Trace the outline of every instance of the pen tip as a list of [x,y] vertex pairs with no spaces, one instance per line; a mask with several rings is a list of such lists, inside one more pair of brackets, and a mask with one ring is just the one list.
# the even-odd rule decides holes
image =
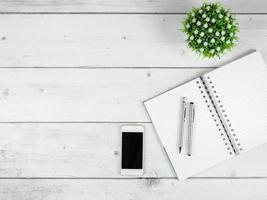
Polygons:
[[179,153],[181,153],[181,147],[179,147]]
[[191,154],[188,154],[188,156],[191,156]]

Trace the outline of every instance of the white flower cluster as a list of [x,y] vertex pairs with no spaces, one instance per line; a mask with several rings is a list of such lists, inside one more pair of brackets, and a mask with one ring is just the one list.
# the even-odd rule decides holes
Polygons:
[[[200,52],[204,52],[206,48],[205,47],[208,47],[209,53],[213,55],[216,51],[221,53],[224,49],[221,48],[222,42],[228,45],[234,43],[236,38],[235,34],[236,30],[230,30],[236,25],[229,12],[227,12],[217,5],[217,9],[213,11],[211,9],[213,8],[208,4],[203,6],[199,9],[197,9],[191,12],[185,25],[186,28],[191,30],[187,32],[188,36],[188,39],[193,42],[194,40],[199,45],[204,47],[198,48]],[[218,28],[218,24],[222,23],[224,27]],[[224,24],[227,23],[227,25]]]

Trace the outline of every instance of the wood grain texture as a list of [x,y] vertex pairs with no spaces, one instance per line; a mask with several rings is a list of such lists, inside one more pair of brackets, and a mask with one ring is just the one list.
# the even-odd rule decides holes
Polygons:
[[77,199],[81,200],[96,199],[100,200],[137,199],[156,199],[177,200],[177,198],[184,200],[197,200],[201,199],[212,200],[239,199],[248,200],[250,199],[265,200],[267,196],[267,179],[251,180],[189,180],[182,182],[178,182],[175,180],[155,180],[147,179],[145,180],[0,180],[0,196],[1,200],[27,200],[31,199],[38,200],[55,200],[59,199],[70,200]]
[[[0,12],[64,12],[62,13],[71,12],[117,12],[115,13],[121,12],[125,13],[129,12],[140,13],[144,12],[155,13],[183,13],[189,10],[193,6],[199,6],[204,0],[191,0],[187,1],[179,0],[134,0],[123,0],[125,1],[117,0],[112,1],[108,0],[59,0],[55,1],[49,0],[20,0],[18,1],[0,1]],[[267,13],[267,4],[265,0],[257,0],[253,1],[245,0],[221,0],[220,2],[230,8],[233,12],[242,13]]]
[[220,59],[203,59],[193,53],[186,47],[184,34],[180,30],[180,25],[183,15],[0,15],[0,25],[1,29],[0,38],[1,51],[0,56],[0,67],[201,67],[218,66],[231,61],[249,52],[254,49],[259,49],[267,60],[267,15],[242,15],[237,17],[240,24],[240,40],[237,46],[232,52],[227,54]]
[[[167,89],[191,79],[207,71],[207,69],[68,69],[33,69],[29,68],[23,69],[6,68],[8,69],[0,69],[1,90],[0,101],[0,122],[53,122],[51,123],[6,123],[0,124],[0,149],[1,153],[0,166],[0,176],[7,177],[119,177],[119,123],[104,124],[100,123],[54,123],[58,122],[99,122],[103,121],[118,122],[150,122],[141,102]],[[262,158],[266,157],[266,146],[212,169],[199,175],[203,177],[267,177],[267,163]],[[175,177],[174,173],[162,148],[157,140],[151,125],[145,125],[147,129],[147,151],[146,162],[147,172],[145,176],[160,177]]]
[[[0,47],[0,67],[6,68],[0,70],[0,200],[33,200],[76,199],[82,200],[95,199],[182,199],[186,200],[201,199],[267,199],[267,163],[264,159],[267,155],[267,145],[264,145],[236,158],[207,170],[184,182],[177,181],[173,170],[142,105],[142,101],[167,89],[180,84],[208,71],[210,69],[174,69],[182,68],[219,66],[239,57],[256,48],[262,52],[267,60],[267,15],[237,15],[240,25],[240,42],[234,50],[219,60],[204,60],[191,53],[184,44],[184,37],[179,30],[183,15],[174,15],[173,13],[184,13],[192,7],[199,5],[202,1],[194,1],[168,0],[164,1],[144,0],[131,1],[85,0],[48,1],[42,0],[0,1]],[[145,173],[142,179],[128,179],[119,175],[120,155],[120,140],[119,129],[123,122],[138,122],[146,127],[145,144]],[[267,4],[265,0],[247,1],[237,1],[225,0],[220,1],[237,13],[267,13]],[[68,15],[46,15],[33,13],[68,13]],[[88,13],[113,13],[97,15]],[[46,69],[30,69],[36,67],[45,67]],[[70,13],[86,13],[86,15]],[[158,13],[171,13],[162,15]]]
[[[0,124],[1,133],[0,134],[0,177],[79,177],[101,178],[106,177],[118,177],[125,178],[120,175],[121,143],[120,124],[99,123],[87,124],[35,124]],[[145,163],[146,173],[143,177],[174,177],[175,175],[164,152],[159,143],[151,125],[144,124],[147,133],[144,135],[145,147]]]
[[[127,178],[120,175],[120,171],[121,142],[120,129],[121,123],[27,123],[23,124],[19,123],[11,124],[0,124],[0,178],[8,177],[63,178]],[[267,177],[267,164],[264,158],[267,158],[267,144],[253,150],[234,159],[230,160],[196,175],[195,177],[211,177],[216,178],[220,177],[229,178],[244,178]],[[142,124],[146,131],[144,136],[145,146],[145,171],[144,178],[174,178],[176,176],[161,144],[151,124]]]
[[161,69],[65,69],[17,69],[6,69],[0,69],[0,122],[21,121],[25,122],[29,121],[56,122],[106,121],[110,122],[151,122],[143,106],[143,101],[159,93],[191,79],[207,71],[207,69],[169,69],[165,70]]

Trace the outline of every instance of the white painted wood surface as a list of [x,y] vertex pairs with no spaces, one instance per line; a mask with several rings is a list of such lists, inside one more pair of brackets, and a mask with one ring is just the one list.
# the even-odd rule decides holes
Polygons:
[[240,24],[240,39],[236,48],[232,52],[227,54],[220,59],[204,59],[197,56],[188,49],[185,44],[185,36],[180,30],[180,23],[185,15],[129,15],[125,14],[117,15],[97,14],[50,15],[0,15],[0,20],[1,34],[0,32],[1,58],[0,67],[209,67],[221,65],[231,61],[247,53],[256,48],[262,52],[267,61],[267,17],[264,15],[238,15],[238,20]]
[[[0,12],[46,12],[44,13],[59,12],[67,13],[70,12],[101,12],[130,13],[128,12],[139,13],[145,12],[152,13],[183,13],[189,10],[193,6],[198,6],[205,1],[201,0],[186,0],[188,1],[181,0],[111,0],[113,1],[107,0],[59,0],[55,1],[49,0],[20,0],[18,1],[0,1]],[[265,0],[221,0],[220,2],[230,8],[233,12],[240,13],[267,13],[267,4]],[[215,1],[208,0],[204,2],[210,1],[213,2]]]
[[103,69],[5,69],[0,69],[0,122],[28,121],[57,122],[103,121],[112,122],[151,122],[143,106],[143,101],[167,89],[175,86],[191,79],[207,71],[207,69]]
[[184,182],[178,182],[174,180],[163,179],[159,180],[150,179],[140,180],[137,179],[129,180],[77,180],[0,180],[0,196],[1,200],[27,200],[31,199],[38,200],[56,200],[60,199],[69,200],[77,199],[81,200],[96,199],[100,200],[137,199],[157,199],[178,200],[176,199],[186,200],[203,199],[207,200],[244,199],[250,199],[265,200],[266,196],[267,182],[263,179],[253,179],[249,180],[243,179],[230,180],[220,179],[210,181],[205,179],[195,180],[188,180]]
[[[21,123],[3,124],[0,124],[0,178],[15,177],[48,178],[127,178],[121,176],[119,172],[121,151],[120,142],[120,126],[124,123]],[[265,159],[267,156],[267,144],[254,150],[235,159],[230,160],[197,175],[194,177],[201,178],[210,177],[235,178],[239,177],[248,178],[256,178],[267,177],[267,164]],[[145,173],[143,178],[174,178],[176,177],[171,165],[168,160],[161,144],[150,123],[141,123],[146,128],[145,141]]]
[[[178,30],[184,13],[193,6],[199,5],[204,1],[160,0],[111,0],[68,0],[64,1],[28,0],[9,1],[3,0],[0,4],[0,157],[0,200],[35,200],[76,199],[80,200],[97,199],[192,199],[267,199],[267,145],[262,146],[246,154],[205,171],[184,182],[177,181],[173,170],[142,105],[142,101],[165,90],[180,84],[212,69],[206,67],[217,67],[256,49],[260,50],[267,61],[267,2],[263,0],[243,1],[222,0],[221,2],[231,8],[233,12],[241,14],[237,16],[240,26],[240,41],[235,49],[219,60],[207,60],[196,57],[185,45],[183,34]],[[146,127],[145,143],[145,174],[141,179],[120,177],[119,172],[120,155],[119,128],[123,123],[140,123]]]

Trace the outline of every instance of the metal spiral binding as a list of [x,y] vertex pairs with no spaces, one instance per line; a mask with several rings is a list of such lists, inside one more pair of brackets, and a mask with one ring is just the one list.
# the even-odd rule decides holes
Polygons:
[[196,83],[206,104],[209,111],[210,112],[213,119],[216,124],[216,125],[218,132],[222,138],[223,142],[226,147],[227,151],[228,151],[229,155],[233,155],[235,152],[236,154],[235,149],[227,133],[227,131],[219,114],[217,111],[216,107],[205,82],[201,76],[199,80],[196,80]]
[[[221,114],[223,118],[222,122],[226,129],[226,132],[228,136],[230,141],[235,149],[235,151],[238,155],[239,153],[239,151],[243,151],[243,149],[241,146],[240,142],[236,133],[233,127],[233,126],[230,121],[229,116],[228,116],[221,100],[219,97],[218,91],[216,90],[214,84],[213,86],[213,82],[210,77],[211,76],[207,76],[207,81],[210,86],[211,89],[215,100],[217,104],[218,110],[219,110],[220,108]],[[205,82],[204,79],[203,81]],[[212,97],[211,99],[213,99]],[[216,106],[215,107],[216,109]]]

